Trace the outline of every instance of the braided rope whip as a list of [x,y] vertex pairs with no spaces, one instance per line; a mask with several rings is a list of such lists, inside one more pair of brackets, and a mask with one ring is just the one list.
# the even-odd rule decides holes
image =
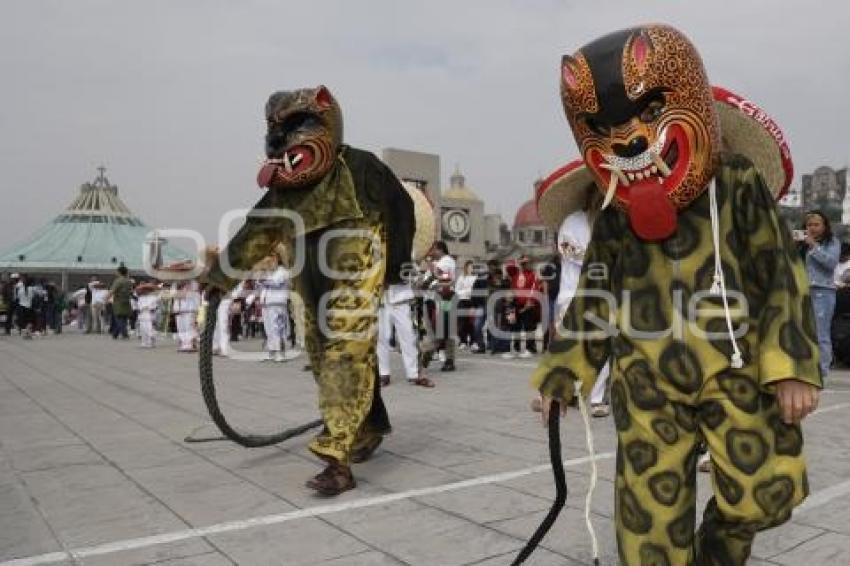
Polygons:
[[562,458],[562,452],[560,436],[560,404],[553,400],[549,410],[548,425],[550,458],[556,491],[556,497],[548,513],[532,536],[513,562],[512,566],[521,565],[534,551],[553,525],[565,504],[568,492],[565,473]]
[[[230,425],[221,410],[217,398],[213,373],[213,338],[216,322],[216,313],[221,298],[219,293],[211,293],[209,298],[207,314],[200,342],[199,364],[200,380],[202,394],[209,413],[213,421],[225,437],[244,447],[260,447],[273,445],[302,434],[323,424],[323,419],[317,419],[308,423],[273,434],[264,435],[240,433]],[[217,440],[215,439],[201,439],[200,441]]]

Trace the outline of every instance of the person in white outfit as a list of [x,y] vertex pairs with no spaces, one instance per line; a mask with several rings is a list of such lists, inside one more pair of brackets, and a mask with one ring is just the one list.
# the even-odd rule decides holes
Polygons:
[[145,348],[151,348],[155,347],[155,338],[154,323],[156,316],[156,312],[159,305],[159,296],[155,286],[151,284],[144,284],[137,286],[136,291],[138,298],[138,322],[139,334],[141,338],[141,346]]
[[460,312],[465,314],[458,316],[458,334],[459,342],[458,349],[464,350],[473,344],[474,336],[474,317],[469,314],[472,310],[472,294],[474,285],[478,277],[474,272],[474,262],[468,260],[464,266],[463,274],[458,277],[455,284],[455,291],[457,302],[457,307]]
[[[586,249],[591,237],[591,221],[585,211],[579,210],[567,216],[564,220],[559,230],[557,240],[561,261],[560,287],[556,302],[555,315],[555,321],[561,321],[568,307],[574,296],[577,287]],[[610,410],[605,398],[607,384],[610,371],[610,362],[606,362],[599,375],[591,392],[590,399],[592,415],[598,417],[608,416]]]
[[410,284],[392,284],[383,294],[381,305],[378,311],[378,328],[377,351],[378,364],[381,386],[386,386],[390,384],[390,340],[393,328],[395,328],[396,338],[401,350],[405,373],[408,383],[430,388],[434,386],[433,380],[419,374],[418,359],[417,339],[411,314],[411,306],[414,294]]
[[109,290],[105,288],[103,284],[96,281],[93,285],[92,298],[91,313],[93,325],[92,326],[92,331],[98,334],[103,333],[103,329],[105,325],[103,320],[107,301],[109,293]]
[[230,352],[231,330],[231,321],[234,299],[242,295],[244,287],[244,282],[240,282],[231,293],[224,295],[221,299],[216,312],[216,324],[213,339],[213,355],[229,356]]
[[197,336],[196,323],[197,315],[200,305],[200,296],[198,289],[197,282],[193,281],[189,281],[181,285],[181,289],[177,292],[173,301],[173,311],[175,314],[178,337],[178,352],[193,352],[197,350],[196,346]]
[[268,257],[268,270],[263,273],[260,279],[261,288],[260,297],[262,309],[263,324],[266,336],[266,342],[267,360],[279,362],[286,361],[283,351],[288,333],[288,312],[287,308],[290,280],[290,271],[281,265],[279,256],[274,254]]

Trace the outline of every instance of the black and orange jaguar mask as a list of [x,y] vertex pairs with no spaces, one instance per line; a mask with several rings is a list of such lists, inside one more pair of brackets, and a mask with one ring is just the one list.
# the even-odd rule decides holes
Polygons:
[[561,69],[561,94],[566,114],[583,158],[598,185],[606,194],[604,206],[612,202],[625,211],[636,234],[646,240],[663,240],[674,233],[677,223],[677,210],[685,207],[705,190],[713,176],[720,149],[720,130],[711,90],[701,58],[692,43],[678,30],[662,25],[647,25],[612,33],[590,43],[571,56],[564,56]]
[[257,181],[260,186],[275,189],[294,189],[315,185],[332,169],[342,142],[343,124],[341,109],[327,87],[320,86],[316,88],[275,92],[268,100],[265,111],[267,124],[266,147],[267,159],[258,173]]

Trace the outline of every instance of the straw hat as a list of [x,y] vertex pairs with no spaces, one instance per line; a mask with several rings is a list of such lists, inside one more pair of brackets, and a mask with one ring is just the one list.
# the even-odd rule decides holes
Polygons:
[[160,287],[156,284],[150,282],[146,282],[140,284],[135,287],[135,291],[137,295],[142,295],[147,294],[153,292],[159,291]]
[[412,252],[415,259],[420,259],[427,254],[436,238],[435,233],[436,229],[433,206],[424,193],[417,186],[410,182],[402,181],[402,184],[405,188],[413,201],[416,226],[416,231],[413,240]]
[[787,190],[793,178],[793,164],[788,143],[781,129],[772,118],[753,102],[721,87],[713,87],[715,103],[720,119],[722,140],[725,150],[746,156],[761,174],[776,200],[781,198]]
[[589,191],[596,189],[592,175],[582,160],[577,159],[559,168],[546,177],[538,186],[536,190],[536,201],[539,215],[547,225],[557,230],[564,218],[575,211],[583,209],[586,203]]
[[182,260],[174,262],[164,265],[158,269],[159,271],[168,272],[172,272],[177,273],[190,271],[194,269],[195,265],[194,260]]
[[[776,200],[780,199],[787,190],[793,178],[793,165],[789,146],[782,131],[775,121],[753,102],[721,87],[712,87],[714,99],[720,122],[723,150],[746,156],[761,174]],[[536,197],[538,212],[546,224],[557,229],[565,217],[585,206],[588,186],[594,183],[593,177],[581,159],[573,161],[551,173],[537,188]]]

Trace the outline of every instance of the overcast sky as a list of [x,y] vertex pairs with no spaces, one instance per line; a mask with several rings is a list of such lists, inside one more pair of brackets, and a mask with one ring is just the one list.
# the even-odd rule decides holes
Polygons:
[[0,15],[0,248],[7,248],[55,216],[103,162],[126,203],[151,226],[193,228],[213,237],[222,211],[251,205],[262,195],[254,181],[262,148],[264,102],[271,91],[327,84],[342,104],[347,143],[377,152],[389,146],[440,154],[444,184],[457,162],[490,212],[500,212],[507,220],[531,194],[533,179],[576,157],[576,150],[559,102],[559,58],[599,35],[627,26],[654,21],[670,23],[684,30],[700,49],[712,82],[749,96],[774,116],[789,136],[798,176],[821,164],[847,166],[850,89],[850,7],[843,1],[753,0],[698,2],[647,1],[501,0],[173,1],[1,0]]

